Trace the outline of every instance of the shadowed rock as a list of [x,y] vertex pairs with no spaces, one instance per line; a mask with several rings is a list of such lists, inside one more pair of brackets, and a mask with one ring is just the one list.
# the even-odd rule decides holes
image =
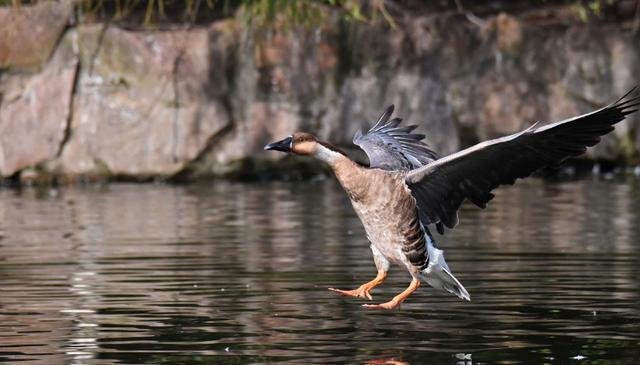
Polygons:
[[48,60],[70,19],[72,12],[71,1],[58,2],[50,1],[42,1],[33,6],[6,7],[0,7],[0,67],[22,68],[37,67],[42,65]]

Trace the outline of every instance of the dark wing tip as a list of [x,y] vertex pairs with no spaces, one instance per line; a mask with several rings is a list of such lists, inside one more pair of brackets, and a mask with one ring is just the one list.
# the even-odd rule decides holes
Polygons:
[[640,89],[637,85],[629,91],[620,98],[610,105],[608,108],[615,109],[619,112],[624,116],[635,112],[639,109],[635,108],[640,105]]
[[[640,93],[637,92],[640,86],[636,85],[621,97],[612,104],[612,105],[617,106],[621,104],[623,104],[629,101],[628,99],[627,101],[621,102],[626,98],[631,95],[633,96],[630,100],[636,100],[640,97]],[[637,94],[635,95],[633,95],[633,94]]]
[[370,130],[374,130],[380,127],[381,126],[385,125],[390,118],[393,113],[395,108],[393,104],[392,104],[386,108],[380,116],[377,121],[374,125]]

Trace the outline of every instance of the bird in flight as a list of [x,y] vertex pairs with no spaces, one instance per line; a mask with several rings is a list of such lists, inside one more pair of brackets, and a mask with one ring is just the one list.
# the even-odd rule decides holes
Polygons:
[[266,145],[264,149],[316,157],[329,165],[348,196],[354,209],[364,226],[377,270],[377,277],[353,290],[329,289],[342,294],[372,300],[370,291],[385,280],[391,263],[402,265],[411,273],[412,280],[408,288],[388,301],[380,304],[364,304],[369,309],[395,309],[425,281],[433,287],[453,294],[462,299],[470,300],[470,295],[452,273],[444,258],[444,253],[437,245],[428,227],[434,227],[442,235],[445,228],[453,229],[458,223],[458,211],[463,201],[468,200],[483,209],[494,196],[491,192],[500,185],[512,184],[519,178],[523,178],[546,166],[556,166],[566,159],[583,154],[587,148],[598,143],[601,137],[614,129],[613,125],[623,120],[640,105],[640,93],[636,87],[614,103],[589,113],[543,126],[536,124],[518,133],[483,142],[442,158],[422,142],[424,135],[413,133],[415,125],[400,127],[401,118],[391,118],[394,109],[393,105],[388,107],[369,131],[356,133],[352,141],[368,155],[369,166],[359,165],[339,149],[307,133],[299,132],[279,141]]

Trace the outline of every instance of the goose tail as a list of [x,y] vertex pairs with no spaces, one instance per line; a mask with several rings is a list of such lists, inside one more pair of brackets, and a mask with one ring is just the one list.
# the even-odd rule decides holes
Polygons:
[[428,243],[429,262],[427,267],[422,273],[427,283],[433,287],[453,294],[462,299],[469,301],[471,300],[468,292],[460,282],[455,277],[451,272],[445,260],[443,251],[435,247],[431,238],[429,236]]

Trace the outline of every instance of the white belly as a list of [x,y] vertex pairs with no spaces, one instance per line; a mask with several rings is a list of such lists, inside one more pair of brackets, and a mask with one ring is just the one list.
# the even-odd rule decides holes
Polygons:
[[406,264],[407,259],[402,251],[402,247],[401,243],[404,238],[398,232],[398,217],[394,216],[392,207],[389,207],[389,201],[385,204],[376,204],[365,206],[356,202],[352,202],[354,209],[362,222],[369,240],[380,252],[385,258],[392,262]]

